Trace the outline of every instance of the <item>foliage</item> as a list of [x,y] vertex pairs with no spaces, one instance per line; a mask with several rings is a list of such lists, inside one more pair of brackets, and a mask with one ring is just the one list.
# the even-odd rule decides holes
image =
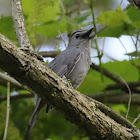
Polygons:
[[11,15],[10,17],[6,17],[0,16],[0,33],[7,36],[8,38],[16,43],[17,42],[15,36],[14,27],[13,29],[13,24],[10,23],[13,23]]
[[104,25],[108,27],[104,31],[99,34],[99,36],[103,36],[116,37],[120,37],[122,35],[131,35],[138,32],[136,31],[139,30],[140,20],[139,16],[138,16],[140,12],[139,10],[137,10],[133,7],[128,8],[126,11],[121,11],[123,10],[119,7],[114,11],[106,11],[101,13],[97,18],[97,23],[103,24]]

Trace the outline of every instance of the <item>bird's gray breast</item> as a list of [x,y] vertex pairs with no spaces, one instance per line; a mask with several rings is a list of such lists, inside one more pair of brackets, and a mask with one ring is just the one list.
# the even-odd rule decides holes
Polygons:
[[72,85],[74,89],[78,88],[83,81],[90,67],[91,61],[90,56],[89,54],[85,52],[81,52],[80,60],[78,61],[75,67],[71,73],[67,76],[67,79],[70,79]]

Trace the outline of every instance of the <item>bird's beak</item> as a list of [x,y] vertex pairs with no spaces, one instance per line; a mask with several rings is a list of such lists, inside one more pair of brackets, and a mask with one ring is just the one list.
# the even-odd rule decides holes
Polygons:
[[93,38],[94,36],[93,34],[91,37],[91,32],[92,32],[94,28],[91,28],[91,29],[87,31],[84,33],[83,32],[82,38],[89,39]]

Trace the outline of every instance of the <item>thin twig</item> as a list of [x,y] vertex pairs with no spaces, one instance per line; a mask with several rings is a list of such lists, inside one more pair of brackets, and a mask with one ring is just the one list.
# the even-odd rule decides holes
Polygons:
[[120,7],[122,5],[123,1],[124,0],[121,0]]
[[134,125],[136,122],[140,117],[140,112],[138,116],[136,117],[138,118],[135,118],[132,124]]
[[65,48],[66,46],[67,48],[66,43],[63,37],[61,32],[60,31],[59,29],[58,32],[63,41],[63,42],[65,46]]
[[10,110],[10,82],[7,82],[7,112],[6,121],[4,135],[3,140],[6,140],[7,133],[8,127],[9,118]]
[[136,44],[132,36],[130,36],[131,39],[135,47],[136,51],[137,53],[138,51],[138,49]]
[[129,96],[128,107],[126,115],[126,120],[128,117],[128,116],[130,109],[131,102],[132,98],[132,94],[130,89],[127,83],[119,74],[115,73],[117,75],[120,77],[126,86],[129,92]]
[[136,39],[136,46],[138,46],[138,44],[140,32],[138,32]]
[[125,51],[126,54],[127,52],[127,51],[124,44],[123,43],[120,38],[118,38]]
[[11,83],[12,83],[17,86],[22,88],[22,85],[17,81],[13,78],[4,73],[0,72],[0,78]]
[[[97,40],[95,39],[96,50],[97,50],[99,61],[100,68],[101,76],[101,80],[104,81],[103,74],[102,66],[101,59],[103,55],[102,51],[100,55],[100,51],[98,47]],[[95,37],[97,34],[97,32],[95,20],[94,9],[94,5],[93,7],[94,1],[92,0],[90,2],[90,6],[92,17],[94,27]]]
[[106,38],[104,36],[103,41],[103,46],[102,51],[104,51],[105,46],[105,42]]
[[59,1],[60,7],[61,7],[64,14],[66,13],[66,10],[62,1],[60,0]]

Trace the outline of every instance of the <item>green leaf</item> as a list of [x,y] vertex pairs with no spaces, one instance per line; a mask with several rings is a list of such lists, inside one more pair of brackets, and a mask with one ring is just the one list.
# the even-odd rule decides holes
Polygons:
[[126,106],[122,104],[118,104],[118,105],[111,104],[111,106],[110,107],[116,112],[120,114],[122,114],[120,113],[126,114],[127,110]]
[[[65,25],[66,22],[61,23],[60,20],[57,22],[51,22],[57,20],[59,16],[58,13],[60,13],[59,0],[46,0],[48,1],[40,0],[41,1],[35,0],[23,0],[23,9],[26,19],[25,17],[26,28],[30,39],[33,45],[34,46],[38,45],[37,44],[36,40],[38,35],[48,37],[53,37],[57,35],[58,34],[58,30],[62,31],[62,28],[66,30]],[[49,24],[43,24],[45,23],[51,23]]]
[[128,16],[132,23],[132,26],[137,27],[135,28],[140,29],[140,10],[138,10],[132,6],[129,8],[128,8],[127,12],[126,12]]
[[22,1],[23,5],[22,3],[23,6],[24,14],[28,16],[28,17],[32,22],[36,22],[40,21],[44,22],[45,21],[49,21],[55,19],[58,15],[57,13],[61,12],[60,11],[59,4],[59,0],[46,0],[48,1],[40,0],[41,1],[35,0],[24,0]]
[[[125,60],[120,62],[119,61],[111,62],[105,63],[107,64],[103,64],[103,68],[104,67],[110,71],[110,72],[114,72],[118,74],[128,82],[137,81],[139,78],[139,73],[136,67],[135,68],[133,64],[132,66],[131,60],[129,61]],[[139,60],[137,59],[133,59],[133,63],[139,64]]]
[[62,20],[58,20],[54,22],[52,22],[52,23],[48,25],[46,24],[42,24],[34,26],[34,30],[35,30],[37,34],[40,34],[44,36],[50,38],[48,37],[53,37],[59,34],[58,31],[63,32],[65,32],[67,28],[67,24],[65,20],[61,19]]
[[5,17],[1,16],[0,19],[0,33],[4,35],[10,39],[11,40],[16,42],[16,39],[13,25],[12,17],[11,16]]
[[103,30],[102,32],[98,33],[98,37],[120,37],[122,35],[124,28],[123,26],[119,26],[115,27],[109,27]]
[[124,54],[132,57],[139,57],[140,56],[140,52],[135,51],[131,53],[128,53]]
[[66,18],[67,22],[71,23],[72,24],[83,24],[81,23],[87,19],[87,17],[92,13],[90,12],[85,12],[87,13],[79,14],[74,14],[72,18],[70,18],[67,16]]
[[127,15],[121,8],[122,7],[118,7],[115,11],[110,11],[102,12],[97,18],[97,23],[104,24],[102,25],[113,27],[120,26],[125,23],[128,23],[126,24],[130,23],[129,17]]
[[124,24],[119,26],[113,27],[108,27],[102,31],[103,32],[98,33],[98,37],[106,37],[104,36],[109,37],[117,37],[118,38],[122,35],[135,35],[133,34],[137,32],[136,31],[134,27],[128,24]]

